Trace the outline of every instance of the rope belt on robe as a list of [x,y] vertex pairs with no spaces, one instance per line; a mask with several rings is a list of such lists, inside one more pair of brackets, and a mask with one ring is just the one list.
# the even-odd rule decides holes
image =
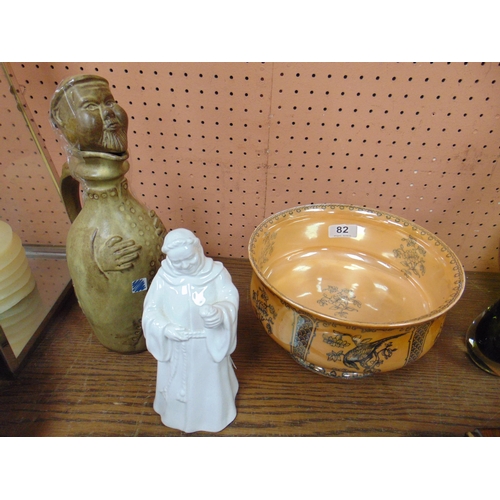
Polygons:
[[174,348],[172,358],[172,369],[170,377],[167,383],[166,390],[169,389],[176,376],[179,369],[181,370],[181,381],[180,388],[177,394],[176,399],[181,402],[185,403],[187,400],[186,396],[187,392],[187,359],[187,342],[191,339],[199,339],[206,338],[206,334],[203,330],[202,332],[192,332],[184,333],[188,339],[174,342]]

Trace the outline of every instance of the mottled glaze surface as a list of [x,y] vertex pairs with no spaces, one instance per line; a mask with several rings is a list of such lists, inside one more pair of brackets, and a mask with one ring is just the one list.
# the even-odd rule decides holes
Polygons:
[[350,205],[310,205],[281,212],[263,221],[255,230],[249,243],[249,254],[254,273],[251,287],[252,301],[257,314],[272,337],[293,355],[298,362],[307,367],[331,376],[359,376],[396,369],[417,359],[430,349],[440,333],[446,311],[455,304],[463,292],[465,281],[463,269],[457,257],[440,239],[414,223],[388,213]]
[[[79,303],[100,342],[109,349],[121,353],[135,353],[145,351],[146,345],[141,324],[145,293],[161,264],[163,258],[161,247],[166,231],[159,217],[136,199],[131,193],[125,176],[129,169],[127,146],[128,116],[114,98],[107,80],[97,75],[77,75],[65,79],[59,84],[51,100],[50,117],[52,124],[63,140],[68,160],[63,166],[61,178],[61,193],[67,213],[72,223],[66,242],[68,267]],[[80,191],[82,191],[83,207],[81,206]]]

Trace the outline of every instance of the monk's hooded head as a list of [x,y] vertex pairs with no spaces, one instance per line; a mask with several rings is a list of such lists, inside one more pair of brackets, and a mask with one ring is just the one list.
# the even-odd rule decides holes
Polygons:
[[110,90],[108,80],[96,75],[80,75],[64,79],[56,90],[52,99],[50,109],[50,116],[53,126],[60,131],[72,149],[88,152],[101,152],[119,154],[126,152],[127,148],[127,135],[128,119],[126,113],[116,102]]

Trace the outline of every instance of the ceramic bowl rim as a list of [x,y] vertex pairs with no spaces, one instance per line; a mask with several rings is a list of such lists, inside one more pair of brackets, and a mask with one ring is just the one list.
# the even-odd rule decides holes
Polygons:
[[[464,292],[466,279],[463,267],[455,252],[438,237],[419,225],[409,220],[386,211],[371,208],[358,205],[337,203],[328,203],[324,204],[312,204],[295,206],[275,213],[264,219],[253,231],[248,244],[249,261],[254,272],[262,284],[275,294],[279,298],[296,310],[305,312],[324,321],[352,327],[378,329],[387,329],[405,327],[414,325],[434,320],[449,311],[458,301]],[[316,211],[337,208],[360,212],[370,213],[397,221],[419,233],[419,236],[426,236],[440,245],[449,257],[452,272],[454,272],[454,285],[452,289],[455,293],[439,307],[420,317],[391,323],[364,322],[330,316],[304,306],[289,298],[272,285],[268,281],[262,274],[253,256],[253,249],[257,236],[267,224],[272,223],[273,219],[282,219],[288,214],[290,215],[304,211]]]

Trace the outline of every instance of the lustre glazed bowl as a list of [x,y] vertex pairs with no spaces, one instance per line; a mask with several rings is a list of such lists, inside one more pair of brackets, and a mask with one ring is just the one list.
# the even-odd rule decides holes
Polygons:
[[435,343],[441,331],[447,311],[456,304],[464,290],[465,278],[462,266],[454,252],[437,237],[414,223],[386,212],[350,205],[309,205],[280,212],[264,220],[254,231],[249,242],[249,257],[253,270],[250,293],[253,307],[268,334],[301,365],[320,374],[332,377],[358,377],[398,369],[422,357]]

